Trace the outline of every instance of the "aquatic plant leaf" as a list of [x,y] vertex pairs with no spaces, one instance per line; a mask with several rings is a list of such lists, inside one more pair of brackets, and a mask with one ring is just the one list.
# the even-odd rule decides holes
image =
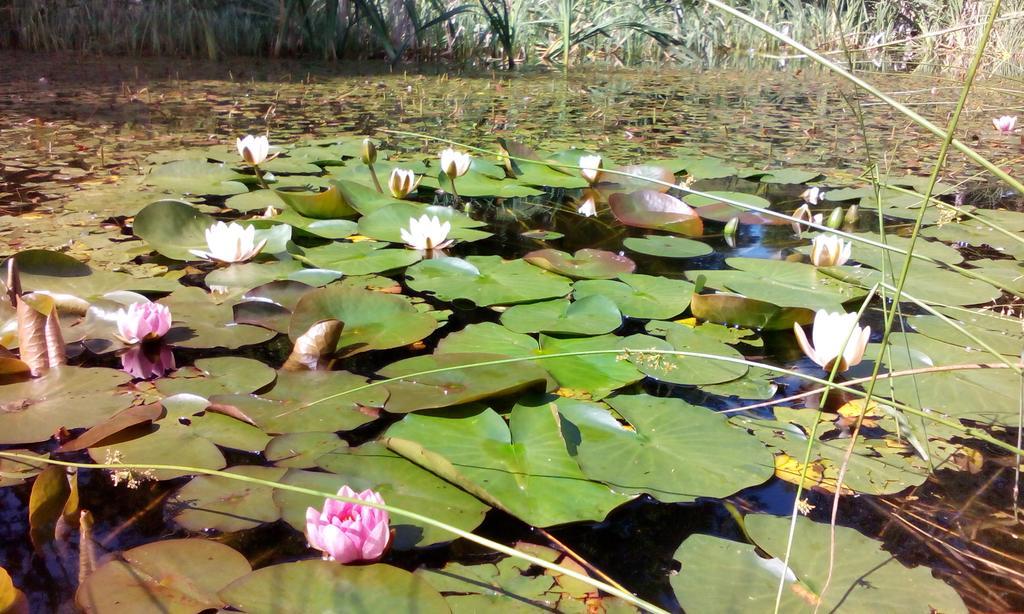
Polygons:
[[259,361],[249,358],[226,356],[197,359],[192,367],[183,367],[176,370],[172,375],[154,381],[156,388],[163,396],[170,396],[181,393],[187,393],[209,399],[212,395],[238,393],[249,393],[264,387],[274,382],[276,375],[275,370]]
[[[997,352],[1018,359],[1024,345],[1024,332],[1019,319],[1003,318],[991,312],[971,312],[963,310],[945,310],[948,319],[988,345]],[[906,316],[906,320],[915,331],[933,339],[965,348],[983,349],[980,345],[937,316],[931,315]],[[995,357],[991,357],[992,362],[996,361]]]
[[458,299],[469,300],[479,306],[503,305],[530,302],[568,295],[570,288],[569,281],[564,277],[545,271],[520,260],[504,260],[499,256],[469,256],[465,260],[458,258],[442,258],[421,261],[407,270],[410,287],[416,291],[432,293],[442,300],[452,301]]
[[969,263],[979,273],[999,283],[1004,287],[1017,293],[1024,294],[1024,255],[1024,245],[1022,245],[1021,250],[1016,256],[1017,260],[1003,260],[983,259],[973,260]]
[[512,410],[508,423],[490,408],[469,407],[458,411],[433,414],[410,414],[387,430],[384,440],[388,447],[491,504],[504,510],[531,525],[543,527],[582,520],[601,520],[614,508],[630,498],[613,493],[606,486],[589,480],[566,450],[557,413],[553,411],[533,411],[529,408],[517,407]]
[[[405,202],[394,198],[388,193],[377,192],[368,181],[364,184],[346,179],[339,178],[331,180],[331,184],[336,187],[345,201],[362,215],[367,215],[378,209],[395,204],[401,204]],[[379,178],[386,181],[386,175]]]
[[274,224],[285,224],[300,232],[292,234],[306,234],[321,238],[334,239],[341,239],[346,238],[356,233],[358,229],[358,225],[355,221],[346,219],[318,219],[308,218],[290,210],[284,210],[270,218],[252,220],[252,224],[258,228],[266,228]]
[[771,303],[754,299],[738,294],[726,292],[717,292],[713,294],[694,294],[691,298],[690,308],[694,316],[706,321],[761,330],[787,330],[792,328],[793,323],[808,324],[813,320],[814,310],[797,307],[780,307]]
[[470,242],[490,237],[492,233],[477,229],[486,224],[475,220],[451,207],[443,206],[425,206],[418,203],[400,202],[377,209],[359,219],[359,233],[376,240],[402,244],[401,229],[409,229],[410,219],[418,219],[422,216],[437,217],[442,224],[446,222],[452,226],[448,238]]
[[[883,268],[899,270],[906,256],[902,254],[887,251],[875,246],[857,241],[852,241],[851,260],[879,270]],[[963,261],[963,256],[956,249],[935,241],[918,238],[914,245],[914,254],[927,257],[950,264],[957,264]],[[885,238],[885,244],[899,249],[908,250],[910,246],[910,239],[893,234],[888,234]],[[879,241],[877,233],[853,233],[857,236],[875,241]],[[810,254],[811,248],[808,246],[798,249],[801,253]],[[811,233],[810,238],[819,233]]]
[[694,286],[690,282],[662,277],[637,274],[627,274],[619,276],[618,280],[580,280],[573,284],[573,296],[578,301],[588,296],[599,295],[606,296],[616,303],[623,315],[634,318],[653,319],[669,319],[683,312],[689,304]]
[[528,356],[537,353],[539,346],[537,340],[526,334],[516,333],[499,324],[490,322],[482,322],[468,325],[461,330],[452,333],[439,341],[437,347],[436,353],[487,353],[500,354],[510,357]]
[[316,370],[324,370],[329,369],[332,357],[343,328],[342,323],[337,320],[330,319],[317,322],[296,339],[292,350],[281,369],[287,371]]
[[[383,385],[390,394],[384,407],[388,411],[394,413],[405,413],[419,410],[446,407],[505,395],[542,385],[547,381],[545,370],[533,362],[516,363],[512,369],[508,364],[475,366],[480,363],[503,359],[508,357],[489,353],[471,354],[442,353],[432,355],[412,357],[392,363],[381,370],[379,375],[389,378],[403,378]],[[420,372],[462,366],[466,367],[435,373],[412,375]]]
[[[276,521],[280,516],[273,497],[274,489],[268,486],[244,482],[220,476],[201,475],[192,479],[168,498],[165,504],[175,523],[189,531],[198,532],[214,530],[226,533],[250,529],[262,524]],[[238,466],[229,468],[225,472],[276,482],[283,477],[287,469],[277,467]]]
[[[538,361],[563,388],[587,392],[595,399],[603,398],[615,390],[643,379],[644,374],[628,361],[620,360],[622,352],[609,351],[601,354],[570,356],[546,359]],[[607,350],[619,351],[622,339],[614,335],[606,335],[573,339],[562,339],[540,335],[540,355]]]
[[335,184],[326,186],[288,186],[274,187],[273,192],[289,209],[304,217],[321,220],[353,217],[359,214],[345,199]]
[[215,298],[198,287],[182,287],[158,301],[170,309],[174,317],[174,323],[164,338],[164,342],[177,347],[196,348],[224,347],[230,349],[261,343],[272,338],[276,333],[260,327],[234,323],[234,311],[230,305],[215,303]]
[[[0,488],[22,484],[36,476],[49,466],[42,461],[36,462],[22,459],[0,458]],[[8,449],[4,452],[19,454],[42,459],[49,458],[49,454],[43,454],[23,449]]]
[[0,612],[7,614],[29,614],[29,603],[27,598],[24,593],[16,588],[7,570],[0,566]]
[[248,187],[240,181],[246,178],[225,164],[208,163],[198,160],[178,160],[155,167],[146,178],[145,183],[164,189],[168,192],[176,194],[201,195],[230,195],[248,192]]
[[[122,371],[103,368],[85,368],[66,365],[45,371],[41,376],[25,381],[0,386],[0,444],[19,444],[45,441],[62,428],[69,429],[91,427],[133,404],[134,395],[117,390],[119,386],[129,382],[131,377]],[[68,411],[68,407],[74,407],[75,411]]]
[[212,397],[212,403],[235,408],[266,433],[334,432],[352,430],[377,418],[379,412],[375,409],[383,406],[387,394],[383,387],[374,387],[352,393],[348,391],[366,386],[366,378],[342,371],[309,371],[297,372],[279,371],[273,389],[260,395],[220,395]]
[[809,264],[776,260],[734,257],[725,262],[735,270],[688,270],[685,275],[692,281],[703,275],[707,287],[736,292],[750,298],[782,307],[795,307],[812,310],[825,309],[831,312],[844,311],[841,304],[862,298],[867,290],[840,281]]
[[125,612],[126,604],[151,604],[154,610],[170,614],[185,614],[224,607],[228,603],[217,596],[217,591],[250,572],[251,568],[244,556],[227,546],[210,540],[191,538],[157,541],[125,551],[120,558],[113,559],[97,568],[79,587],[75,597],[77,605],[91,614],[113,614]]
[[91,300],[110,292],[126,290],[164,292],[173,290],[179,287],[177,280],[167,277],[136,278],[124,273],[94,269],[70,256],[57,252],[45,250],[25,250],[13,256],[19,268],[21,283],[25,291],[48,291],[53,293],[68,294],[82,299]]
[[[544,193],[542,191],[511,179],[498,179],[479,171],[479,160],[474,159],[473,166],[468,173],[456,179],[455,187],[459,195],[463,197],[491,197],[510,198],[536,196]],[[442,172],[437,177],[430,174],[424,175],[420,186],[443,190],[449,194],[453,192],[451,182],[447,175]]]
[[373,241],[354,243],[334,242],[324,245],[304,249],[301,254],[302,259],[316,267],[342,272],[346,275],[367,275],[404,268],[422,260],[424,254],[417,250],[388,248],[388,243]]
[[[90,455],[96,462],[106,462],[115,458],[126,464],[165,464],[212,469],[221,469],[227,465],[219,446],[249,451],[261,451],[270,439],[256,427],[226,415],[208,410],[209,402],[204,398],[188,394],[180,394],[161,400],[166,412],[161,419],[154,421],[152,431],[134,438],[129,430],[87,449]],[[187,469],[159,469],[146,474],[157,480],[166,480],[190,474]]]
[[517,333],[531,333],[542,332],[573,335],[601,335],[614,331],[622,325],[622,316],[614,301],[602,295],[591,295],[572,302],[564,299],[558,299],[529,304],[512,306],[501,315],[501,323],[510,330]]
[[703,224],[697,212],[688,205],[674,196],[653,190],[647,189],[629,193],[614,193],[608,199],[613,214],[618,221],[628,226],[657,229],[689,236],[701,236],[703,232]]
[[704,392],[720,396],[734,396],[742,399],[765,400],[772,398],[777,392],[779,387],[774,380],[779,376],[777,372],[762,368],[750,366],[742,377],[722,383],[702,385],[698,387]]
[[61,445],[56,451],[60,452],[69,452],[82,450],[97,444],[107,438],[127,429],[159,419],[165,415],[163,407],[158,403],[143,405],[134,405],[116,414],[110,418],[92,427],[77,437]]
[[297,281],[312,286],[320,286],[325,285],[342,277],[342,272],[320,268],[306,269],[297,259],[262,263],[253,263],[235,264],[213,270],[205,277],[206,285],[228,288],[253,288],[271,282],[281,280]]
[[808,171],[790,168],[768,170],[767,172],[758,170],[759,181],[763,183],[776,184],[805,184],[823,178],[822,174],[816,171]]
[[744,364],[715,360],[711,358],[649,354],[643,354],[646,349],[687,351],[736,359],[740,359],[744,356],[733,347],[702,334],[687,326],[676,324],[670,324],[665,341],[646,335],[633,335],[622,340],[620,344],[631,363],[647,375],[660,381],[686,385],[703,385],[720,383],[736,379],[746,374],[748,367]]
[[[206,229],[216,223],[216,219],[199,211],[188,202],[172,200],[161,200],[148,205],[136,215],[133,224],[134,233],[156,251],[168,258],[184,261],[200,259],[194,255],[193,250],[205,252],[209,249],[205,235]],[[268,254],[283,252],[291,236],[291,227],[284,224],[272,224],[266,229],[257,229],[255,237],[256,242],[267,240],[262,252]]]
[[299,432],[279,435],[270,440],[263,453],[265,458],[279,467],[304,469],[316,466],[316,460],[321,456],[334,450],[347,448],[348,444],[333,432]]
[[[911,265],[902,290],[919,300],[940,304],[965,306],[982,304],[997,300],[1002,294],[999,289],[985,282],[916,259]],[[871,288],[877,283],[883,282],[895,287],[902,269],[887,269],[885,275],[878,271],[862,267],[840,266],[821,269],[822,273],[847,283],[859,285],[863,288]]]
[[[334,492],[346,484],[358,492],[369,488],[379,493],[388,504],[411,510],[430,510],[431,517],[470,532],[482,522],[489,507],[478,499],[409,460],[376,443],[368,443],[357,447],[338,446],[317,458],[316,465],[328,473],[290,470],[284,479],[284,483]],[[448,542],[455,538],[452,534],[421,522],[395,515],[391,516],[391,527],[395,532],[391,548],[405,550]],[[320,498],[282,490],[275,493],[274,497],[285,521],[301,532],[306,528],[305,512],[308,506],[320,508],[323,502]]]
[[703,256],[713,252],[712,247],[706,243],[686,238],[667,235],[648,235],[642,238],[636,237],[625,238],[623,245],[629,250],[647,255],[668,258],[685,258]]
[[628,274],[633,272],[636,266],[634,262],[627,257],[604,250],[588,249],[577,250],[573,255],[554,249],[545,249],[529,252],[522,258],[527,262],[543,269],[557,273],[573,279],[611,279],[623,274]]
[[[1024,245],[1017,239],[1024,228],[1024,224],[1011,218],[1007,220],[1004,214],[997,221],[992,219],[986,220],[1009,231],[1017,236],[1009,236],[976,219],[967,218],[954,222],[929,227],[922,230],[921,235],[934,238],[952,243],[962,242],[974,246],[987,246],[1019,259],[1024,258]],[[995,212],[979,211],[979,215],[988,218]]]
[[750,225],[782,225],[790,222],[779,218],[727,203],[720,199],[725,199],[765,209],[771,209],[771,203],[766,199],[751,193],[728,191],[709,191],[709,196],[690,194],[683,197],[683,201],[693,207],[702,219],[726,223],[733,218],[738,218],[741,224]]
[[337,345],[337,350],[343,357],[367,351],[400,347],[420,340],[431,334],[438,326],[437,320],[428,313],[420,312],[402,295],[381,293],[338,284],[334,284],[305,294],[295,307],[290,328],[290,335],[293,340],[306,331],[315,323],[327,319],[339,320],[344,326]]
[[54,541],[58,521],[71,494],[69,475],[65,467],[50,464],[36,478],[33,483],[28,506],[29,535],[35,551],[42,553],[43,547]]
[[682,171],[696,179],[716,179],[734,176],[739,173],[739,169],[720,159],[712,157],[684,155],[678,159],[660,161],[659,163],[677,172]]
[[781,574],[787,574],[780,611],[793,612],[813,612],[820,601],[820,610],[834,612],[875,612],[881,603],[890,611],[964,613],[968,611],[952,587],[935,578],[927,567],[908,568],[881,548],[881,543],[864,536],[855,529],[839,526],[835,527],[835,565],[829,588],[824,595],[819,594],[828,573],[831,529],[828,524],[816,523],[805,517],[797,517],[788,571],[783,565],[790,518],[751,513],[743,520],[747,531],[758,547],[774,558],[763,558],[752,545],[705,535],[692,535],[674,554],[683,567],[670,581],[681,606],[691,613],[731,611],[769,610],[774,607]]
[[[647,493],[662,502],[688,502],[700,497],[723,498],[745,488],[763,483],[772,477],[774,469],[772,454],[760,441],[741,428],[730,425],[726,417],[705,408],[692,405],[676,398],[661,398],[641,395],[618,395],[605,400],[627,424],[623,425],[601,404],[568,399],[552,401],[562,418],[570,424],[562,428],[570,450],[588,477],[604,482],[617,492],[634,494]],[[533,411],[543,411],[536,403],[531,403]]]
[[415,612],[425,614],[448,614],[449,610],[441,595],[420,578],[399,568],[384,564],[362,565],[341,565],[333,561],[304,560],[265,567],[240,578],[220,591],[221,598],[233,607],[250,614],[307,614],[311,612]]

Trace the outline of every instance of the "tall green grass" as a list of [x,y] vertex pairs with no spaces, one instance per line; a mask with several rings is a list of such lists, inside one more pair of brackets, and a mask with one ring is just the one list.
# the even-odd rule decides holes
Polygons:
[[[701,66],[715,66],[751,56],[772,61],[788,57],[775,40],[749,24],[727,18],[699,0],[219,0],[0,0],[0,47],[50,51],[219,58],[223,56],[305,56],[329,59],[448,60],[510,66],[528,62],[563,64],[602,60],[618,64],[671,61]],[[857,65],[883,64],[903,68],[965,67],[978,36],[985,3],[980,0],[743,0],[732,4],[762,22],[772,25],[821,53],[852,49]],[[1002,19],[993,30],[983,71],[1010,74],[1024,72],[1024,19]],[[1024,14],[1024,0],[1004,2],[1003,15]]]

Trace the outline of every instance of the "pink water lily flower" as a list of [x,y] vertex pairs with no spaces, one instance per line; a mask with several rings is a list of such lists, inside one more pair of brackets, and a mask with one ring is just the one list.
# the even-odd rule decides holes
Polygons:
[[1005,115],[997,118],[993,118],[992,122],[995,129],[1004,134],[1010,134],[1014,132],[1016,124],[1017,118],[1016,116],[1011,116]]
[[142,379],[147,379],[164,376],[167,372],[176,368],[175,360],[172,349],[164,344],[155,349],[142,346],[133,346],[121,355],[122,369],[137,378]]
[[794,331],[799,345],[805,354],[826,371],[831,370],[836,359],[840,360],[839,373],[860,363],[871,335],[870,325],[862,328],[858,326],[858,313],[830,313],[820,309],[815,314],[812,333],[813,347],[809,342],[802,328],[798,323],[794,323]]
[[165,306],[158,303],[146,302],[137,302],[129,305],[127,309],[119,309],[115,314],[118,336],[127,343],[134,344],[157,339],[165,335],[171,326],[172,318],[170,310]]
[[[326,499],[322,512],[310,506],[306,513],[306,534],[310,546],[323,552],[323,559],[345,563],[376,560],[384,554],[390,538],[389,514],[381,509],[330,499]],[[380,504],[385,503],[379,494],[369,489],[357,494],[346,485],[337,492],[339,496]]]

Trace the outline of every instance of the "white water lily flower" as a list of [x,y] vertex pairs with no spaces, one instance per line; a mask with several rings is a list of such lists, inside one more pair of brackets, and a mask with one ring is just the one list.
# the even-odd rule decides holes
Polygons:
[[441,151],[439,155],[441,168],[451,180],[452,179],[463,176],[468,172],[471,162],[471,157],[468,153],[460,152],[450,147]]
[[819,187],[811,187],[801,193],[801,198],[808,203],[812,205],[817,205],[824,199],[825,191],[820,189]]
[[253,166],[261,164],[277,156],[269,156],[269,139],[265,136],[261,136],[247,135],[243,138],[236,139],[236,146],[239,154],[246,163]]
[[[805,203],[796,209],[791,215],[796,219],[813,223],[819,225],[823,225],[824,218],[822,213],[812,214],[807,204]],[[804,226],[796,221],[791,224],[795,234],[799,236]]]
[[841,372],[860,363],[871,334],[870,325],[862,328],[858,326],[858,315],[854,313],[829,313],[824,310],[818,310],[815,315],[812,332],[813,348],[809,342],[802,328],[798,323],[794,323],[794,333],[803,352],[817,364],[827,371],[831,370],[835,360],[840,358],[839,371]]
[[852,246],[851,242],[845,241],[839,236],[832,234],[820,234],[813,238],[812,244],[811,261],[816,267],[840,266],[846,263],[850,258]]
[[243,226],[233,222],[229,224],[218,222],[206,229],[205,235],[209,251],[190,250],[191,253],[201,258],[228,263],[237,263],[249,260],[258,254],[266,244],[266,239],[262,240],[257,243],[255,239],[255,227],[251,225]]
[[417,177],[414,171],[400,168],[396,168],[391,171],[388,184],[389,189],[393,197],[397,199],[403,199],[417,188],[421,179]]
[[420,250],[439,250],[448,247],[453,241],[447,238],[452,226],[448,220],[442,224],[437,216],[431,217],[425,214],[418,219],[410,217],[408,229],[404,228],[400,230],[401,238],[409,247]]
[[1004,134],[1012,134],[1016,126],[1017,116],[1008,116],[1008,115],[992,119],[994,128]]
[[600,155],[584,155],[579,158],[580,173],[583,178],[591,184],[596,183],[602,166],[602,159]]
[[597,212],[595,200],[593,196],[587,196],[582,202],[580,206],[578,207],[577,212],[581,215],[588,217],[596,216]]

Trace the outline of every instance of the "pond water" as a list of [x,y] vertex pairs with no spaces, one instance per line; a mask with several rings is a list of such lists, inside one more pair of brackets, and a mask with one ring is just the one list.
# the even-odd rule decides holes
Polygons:
[[[415,133],[493,150],[501,137],[575,166],[581,149],[601,153],[605,165],[659,164],[694,189],[789,214],[812,183],[834,194],[816,212],[861,205],[842,230],[878,240],[877,200],[862,174],[873,165],[894,187],[879,188],[890,243],[902,246],[938,149],[935,138],[833,77],[796,63],[758,72],[588,68],[571,72],[459,73],[432,66],[393,72],[385,66],[233,61],[218,63],[0,54],[0,257],[18,256],[26,289],[73,294],[109,311],[121,300],[106,293],[132,289],[162,300],[185,323],[167,333],[178,370],[155,382],[115,376],[123,346],[90,314],[61,314],[72,365],[105,370],[1,387],[1,449],[50,453],[96,424],[109,429],[56,458],[223,467],[254,466],[251,476],[334,492],[340,474],[367,488],[386,475],[403,506],[504,543],[527,542],[577,553],[637,595],[668,610],[716,611],[739,577],[767,587],[755,603],[772,607],[776,574],[759,575],[750,552],[729,554],[729,545],[750,542],[778,559],[788,528],[771,523],[792,512],[802,450],[816,420],[817,397],[786,399],[811,386],[794,375],[694,358],[647,357],[624,349],[658,347],[746,359],[823,378],[829,375],[802,354],[788,325],[759,331],[735,326],[733,306],[671,308],[689,302],[693,282],[758,298],[773,309],[839,306],[855,312],[882,270],[902,263],[865,244],[854,245],[853,262],[826,275],[806,264],[811,235],[763,217],[741,217],[736,236],[726,238],[722,223],[743,211],[671,191],[705,218],[696,233],[651,220],[649,204],[624,196],[649,184],[623,185],[609,174],[595,194],[599,215],[585,218],[575,211],[587,194],[575,171],[519,160],[541,179],[498,179],[496,159],[455,180],[459,201],[428,162],[444,144],[387,130]],[[918,416],[875,411],[865,423],[839,508],[839,548],[836,583],[869,571],[856,562],[889,565],[876,593],[854,593],[853,610],[885,598],[895,610],[936,605],[996,612],[1024,609],[1024,556],[1014,504],[1014,456],[945,424],[923,432]],[[98,554],[199,534],[229,545],[257,569],[314,557],[297,525],[309,500],[161,473],[128,489],[98,470],[78,472],[78,509],[90,511]],[[938,195],[1007,228],[1007,236],[928,212],[926,256],[987,275],[1004,288],[973,279],[960,290],[949,267],[928,265],[907,292],[942,309],[1012,360],[1022,345],[1015,293],[1023,292],[1020,201],[954,154],[941,175]],[[290,257],[223,268],[187,255],[208,220],[257,217],[265,206],[287,207],[237,166],[234,139],[263,132],[287,154],[266,166],[277,186],[342,180],[357,223],[324,224],[289,211],[256,225]],[[37,611],[71,611],[79,577],[79,532],[64,526],[33,549],[29,518],[31,482],[0,460],[0,562]],[[581,597],[529,585],[540,572],[482,571],[501,559],[475,545],[405,524],[383,562],[406,570],[448,568],[504,593],[564,612],[587,607]],[[1013,374],[995,370],[979,378],[931,375],[884,392],[1013,445],[1017,412]],[[807,606],[823,583],[822,564],[837,469],[855,413],[833,394],[817,432],[819,453],[802,496],[814,526],[800,525],[791,566],[804,590],[787,607]],[[429,176],[410,200],[449,207],[455,261],[390,248],[410,209],[376,196],[358,153],[363,134],[377,138],[381,181],[397,162]],[[905,303],[894,345],[915,359],[883,358],[885,371],[996,360],[940,328],[921,306]],[[285,425],[282,416],[377,377],[399,377],[459,362],[521,356],[525,346],[536,354],[601,350],[608,354],[548,368],[524,362],[448,379],[422,375],[345,397],[335,413]],[[1021,99],[995,81],[980,83],[960,127],[962,140],[1018,177],[1023,141],[992,129],[991,118],[1021,108]],[[290,355],[293,338],[328,316],[347,322],[342,338],[366,347],[341,349],[334,380],[274,373]],[[959,83],[934,77],[873,75],[872,82],[941,125],[953,108]],[[470,468],[536,477],[553,436],[584,487],[558,488],[524,478],[516,490]],[[510,603],[431,578],[453,609]],[[110,417],[128,408],[154,407],[163,400],[163,413],[114,424]],[[869,347],[866,359],[839,379],[869,377],[878,350]],[[876,300],[861,318],[881,340],[882,313]],[[677,470],[711,478],[660,482],[648,476]],[[301,267],[344,272],[316,301],[299,297],[338,277]],[[531,417],[557,406],[558,433]],[[32,414],[77,411],[83,418],[25,419]],[[438,481],[411,493],[399,483],[409,478]],[[511,273],[487,258],[497,255],[525,268]],[[150,206],[155,200],[184,197],[189,204]],[[873,559],[880,545],[898,561]],[[259,406],[283,402],[278,416]],[[447,479],[440,482],[404,457]],[[580,249],[604,250],[591,261]],[[248,290],[270,298],[245,301]],[[622,427],[609,436],[606,419]]]

